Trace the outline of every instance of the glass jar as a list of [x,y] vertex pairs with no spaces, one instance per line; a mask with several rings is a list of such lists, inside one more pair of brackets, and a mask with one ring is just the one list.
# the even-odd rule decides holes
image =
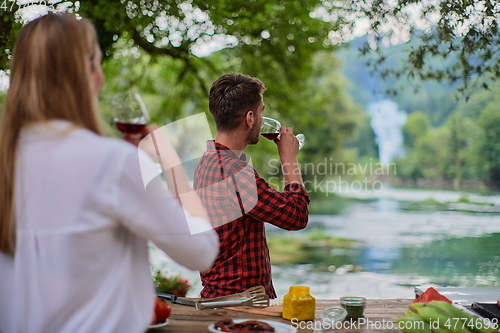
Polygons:
[[346,297],[342,297],[340,298],[340,302],[341,306],[345,308],[347,312],[347,317],[344,319],[348,320],[351,319],[356,320],[364,317],[364,314],[366,302],[366,298],[362,297],[355,297],[350,296]]
[[295,319],[301,321],[314,320],[315,316],[315,299],[309,292],[311,288],[304,286],[291,286],[288,293],[283,297],[283,309],[282,318],[290,320]]
[[345,319],[347,315],[347,311],[343,307],[339,306],[333,306],[325,309],[321,314],[321,318],[323,322],[327,322],[331,324],[333,324],[336,322],[341,321]]

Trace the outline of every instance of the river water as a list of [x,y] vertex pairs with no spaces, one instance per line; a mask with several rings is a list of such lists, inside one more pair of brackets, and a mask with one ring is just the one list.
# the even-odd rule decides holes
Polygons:
[[[464,209],[444,209],[436,210],[436,207],[423,205],[408,208],[408,203],[431,199],[436,202],[457,202],[465,194],[451,191],[424,191],[386,188],[380,192],[336,193],[339,195],[358,199],[346,201],[344,210],[338,215],[311,215],[309,225],[305,230],[297,232],[287,232],[271,226],[267,228],[268,237],[288,235],[297,236],[312,230],[320,230],[329,235],[355,240],[354,246],[347,248],[315,248],[310,262],[299,264],[287,264],[273,265],[273,281],[279,297],[283,296],[291,285],[309,285],[312,293],[316,298],[337,298],[347,295],[363,296],[369,298],[414,298],[414,286],[423,285],[450,286],[500,286],[500,212],[494,213],[474,212],[483,210],[482,205],[469,205]],[[151,251],[151,265],[171,274],[180,274],[193,282],[193,288],[187,295],[196,297],[201,289],[197,273],[185,270],[152,246]],[[490,211],[500,211],[500,195],[484,196],[468,192],[467,197],[470,202],[488,203]]]

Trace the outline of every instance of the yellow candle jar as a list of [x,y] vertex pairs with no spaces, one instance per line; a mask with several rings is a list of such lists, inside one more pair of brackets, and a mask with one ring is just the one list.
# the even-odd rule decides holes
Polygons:
[[314,320],[315,316],[315,298],[308,292],[310,291],[309,287],[303,286],[291,286],[288,293],[284,296],[283,301],[283,310],[282,317],[289,320],[296,319],[300,321]]

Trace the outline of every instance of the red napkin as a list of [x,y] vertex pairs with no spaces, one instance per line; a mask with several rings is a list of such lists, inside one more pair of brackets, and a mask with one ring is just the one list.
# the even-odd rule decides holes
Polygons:
[[419,302],[426,303],[435,300],[449,302],[451,305],[452,301],[443,295],[438,292],[438,291],[431,287],[430,287],[423,293],[417,298],[412,302],[415,303]]

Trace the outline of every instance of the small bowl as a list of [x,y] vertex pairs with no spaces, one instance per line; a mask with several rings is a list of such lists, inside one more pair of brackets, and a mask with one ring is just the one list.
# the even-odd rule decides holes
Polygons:
[[320,318],[324,321],[329,321],[333,322],[337,321],[341,321],[345,319],[347,315],[347,310],[340,306],[333,306],[327,308],[322,312]]

